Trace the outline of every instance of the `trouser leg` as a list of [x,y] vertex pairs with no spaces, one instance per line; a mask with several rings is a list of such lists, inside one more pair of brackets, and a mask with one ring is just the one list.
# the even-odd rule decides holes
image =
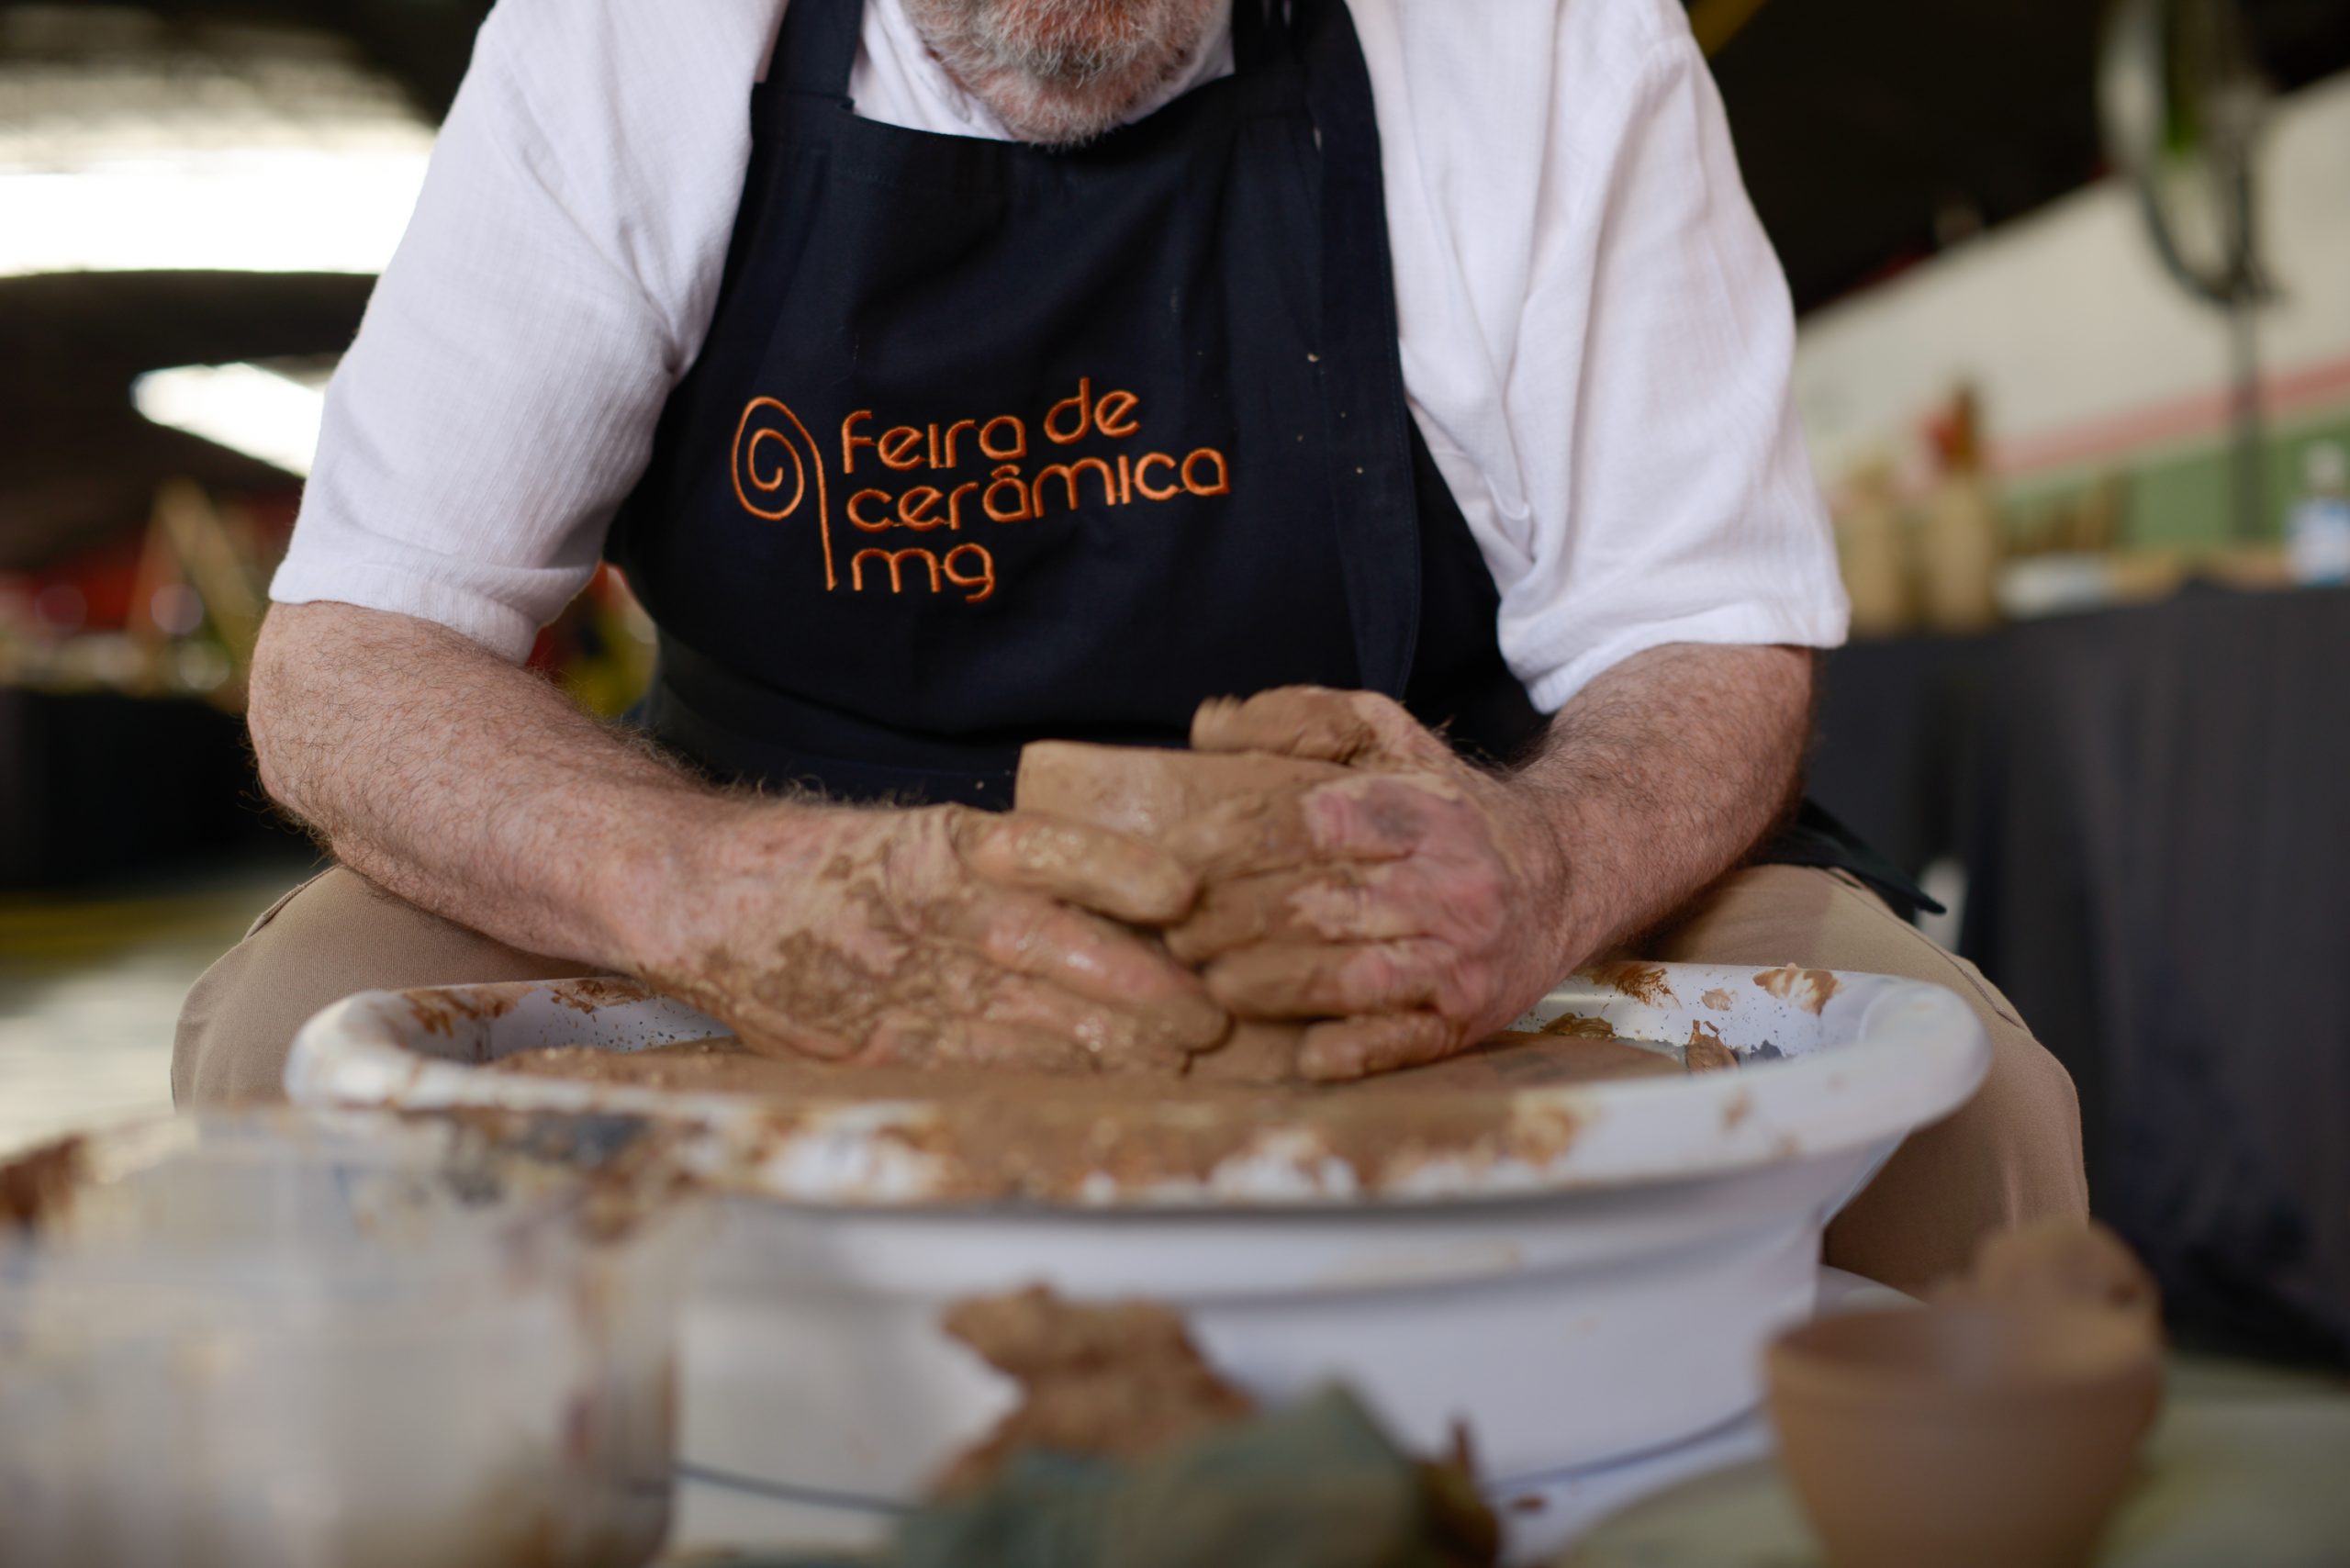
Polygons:
[[1941,947],[1897,916],[1853,877],[1807,867],[1764,866],[1737,872],[1641,947],[1643,956],[1662,961],[1766,967],[1786,964],[1898,976],[1942,984],[1968,1002],[1990,1037],[1993,1054],[1988,1077],[1973,1099],[1943,1121],[1911,1134],[1879,1174],[1828,1228],[1828,1262],[1913,1293],[1965,1266],[1982,1236],[2047,1216],[2087,1217],[2087,1197],[2077,1099],[2069,1075],[2038,1042],[2004,997],[1971,964]]
[[189,992],[177,1025],[172,1076],[173,1101],[183,1106],[281,1099],[282,1074],[296,1032],[311,1015],[335,1002],[360,991],[572,977],[595,971],[593,964],[524,953],[397,898],[350,869],[337,867],[305,883],[264,913],[241,942],[209,969]]

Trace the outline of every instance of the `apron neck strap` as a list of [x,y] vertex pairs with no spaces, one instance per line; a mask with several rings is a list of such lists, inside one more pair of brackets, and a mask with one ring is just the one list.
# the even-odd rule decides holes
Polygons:
[[1351,547],[1341,555],[1357,631],[1360,684],[1400,700],[1414,664],[1420,620],[1419,525],[1410,441],[1412,427],[1397,349],[1399,336],[1378,129],[1368,68],[1344,0],[1291,0],[1297,47],[1306,73],[1308,103],[1320,149],[1324,222],[1322,375],[1337,419],[1330,429],[1337,516],[1346,519]]
[[788,0],[768,65],[767,84],[845,103],[861,37],[864,0]]
[[1258,75],[1279,65],[1290,56],[1289,0],[1232,0],[1230,19],[1236,75]]

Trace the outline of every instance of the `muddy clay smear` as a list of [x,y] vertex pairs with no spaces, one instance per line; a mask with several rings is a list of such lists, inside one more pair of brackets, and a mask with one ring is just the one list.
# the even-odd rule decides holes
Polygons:
[[[1195,1104],[1203,1106],[1294,1105],[1441,1093],[1449,1098],[1636,1078],[1677,1076],[1685,1070],[1671,1054],[1609,1036],[1602,1021],[1599,1034],[1507,1034],[1451,1060],[1348,1083],[1325,1086],[1243,1083],[1195,1076],[1171,1081],[1106,1074],[1081,1077],[989,1069],[862,1067],[766,1056],[730,1036],[624,1053],[586,1047],[558,1047],[520,1053],[488,1064],[491,1070],[610,1084],[745,1095],[800,1103],[845,1100],[946,1101],[964,1099],[1047,1101],[1073,1105]],[[1692,1071],[1736,1062],[1690,1064]]]
[[1678,1002],[1666,981],[1662,966],[1633,960],[1618,960],[1594,965],[1583,971],[1583,977],[1595,983],[1606,985],[1642,1003],[1654,1006],[1669,1005]]
[[1792,964],[1756,974],[1753,983],[1774,996],[1818,1015],[1839,990],[1839,982],[1833,973],[1825,969],[1801,968]]
[[1247,1084],[1198,1077],[1169,1081],[1108,1075],[1080,1078],[996,1070],[848,1067],[759,1056],[729,1037],[621,1054],[575,1046],[524,1052],[491,1064],[491,1071],[627,1087],[737,1096],[763,1102],[778,1137],[789,1137],[818,1109],[850,1102],[913,1102],[924,1114],[876,1134],[934,1159],[940,1178],[934,1195],[947,1199],[1096,1197],[1104,1180],[1121,1192],[1208,1181],[1221,1164],[1278,1137],[1305,1167],[1335,1159],[1365,1192],[1385,1188],[1436,1162],[1550,1164],[1572,1145],[1580,1121],[1569,1106],[1520,1103],[1520,1092],[1644,1078],[1676,1078],[1687,1070],[1670,1050],[1580,1034],[1506,1035],[1449,1061],[1351,1083],[1327,1086]]
[[947,1312],[943,1328],[1019,1383],[1021,1403],[976,1447],[958,1457],[934,1484],[940,1495],[973,1491],[993,1479],[1014,1453],[1025,1449],[1134,1462],[1253,1415],[1253,1401],[1210,1369],[1176,1313],[1152,1302],[1077,1305],[1038,1286],[1018,1294],[964,1300]]
[[1723,1041],[1718,1030],[1701,1021],[1693,1023],[1690,1036],[1684,1047],[1684,1058],[1687,1070],[1692,1073],[1733,1070],[1739,1065],[1735,1054]]

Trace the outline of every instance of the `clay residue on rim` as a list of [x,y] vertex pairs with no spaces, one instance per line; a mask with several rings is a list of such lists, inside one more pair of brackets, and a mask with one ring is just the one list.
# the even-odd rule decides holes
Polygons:
[[1012,1197],[1090,1201],[1166,1187],[1211,1184],[1227,1162],[1255,1158],[1288,1165],[1325,1190],[1336,1166],[1342,1185],[1370,1193],[1394,1187],[1432,1166],[1550,1166],[1572,1146],[1583,1117],[1553,1096],[1525,1093],[1630,1078],[1678,1076],[1684,1070],[1670,1053],[1616,1039],[1508,1035],[1444,1063],[1339,1086],[1299,1086],[1019,1073],[991,1070],[851,1068],[757,1056],[728,1039],[619,1054],[572,1047],[525,1053],[498,1061],[490,1070],[667,1092],[726,1094],[757,1103],[762,1136],[747,1157],[761,1163],[842,1105],[887,1102],[909,1109],[870,1135],[924,1158],[929,1198],[976,1201]]
[[59,1220],[86,1175],[87,1150],[84,1139],[77,1135],[41,1146],[0,1165],[0,1227],[36,1231]]
[[1583,971],[1583,977],[1597,984],[1606,985],[1647,1005],[1664,1005],[1678,1000],[1667,983],[1664,971],[1661,966],[1632,960],[1603,962]]
[[1739,1065],[1736,1054],[1726,1045],[1718,1030],[1701,1020],[1693,1022],[1689,1038],[1684,1047],[1684,1066],[1692,1073],[1733,1070]]
[[1840,987],[1834,973],[1825,969],[1803,968],[1790,964],[1755,974],[1753,983],[1775,997],[1815,1014],[1819,1014]]
[[519,999],[513,996],[486,995],[478,989],[459,987],[449,989],[423,989],[401,993],[419,1026],[428,1034],[453,1039],[461,1024],[491,1021],[511,1011]]
[[643,1001],[655,993],[640,982],[621,976],[598,976],[552,982],[545,989],[548,996],[555,1004],[590,1015],[601,1009]]

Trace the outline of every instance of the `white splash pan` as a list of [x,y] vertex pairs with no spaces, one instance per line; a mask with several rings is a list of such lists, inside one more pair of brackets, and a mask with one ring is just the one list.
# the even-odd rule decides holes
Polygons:
[[[856,1103],[779,1116],[755,1100],[486,1073],[477,1064],[533,1047],[576,1044],[626,1051],[726,1033],[710,1018],[623,981],[599,980],[359,994],[320,1014],[299,1034],[285,1081],[297,1103],[658,1114],[677,1126],[682,1159],[737,1198],[702,1264],[687,1310],[684,1473],[755,1498],[893,1502],[915,1495],[947,1456],[982,1434],[1009,1402],[1006,1385],[937,1331],[938,1314],[956,1298],[1045,1282],[1075,1298],[1154,1297],[1185,1311],[1211,1360],[1260,1397],[1278,1402],[1332,1378],[1351,1383],[1405,1442],[1434,1452],[1464,1423],[1486,1477],[1497,1485],[1661,1449],[1738,1417],[1760,1398],[1760,1347],[1775,1329],[1813,1311],[1822,1228],[1908,1133],[1964,1103],[1987,1070],[1989,1044],[1967,1006],[1942,987],[1842,973],[1830,989],[1745,968],[1665,966],[1571,980],[1520,1021],[1523,1029],[1577,1014],[1670,1054],[1702,1024],[1739,1054],[1740,1070],[1519,1091],[1512,1125],[1573,1132],[1362,1172],[1317,1148],[1311,1129],[1274,1130],[1198,1178],[1123,1187],[1105,1174],[1055,1201],[951,1202],[957,1178],[914,1137],[934,1112],[921,1103]],[[703,1514],[699,1545],[728,1532]]]

